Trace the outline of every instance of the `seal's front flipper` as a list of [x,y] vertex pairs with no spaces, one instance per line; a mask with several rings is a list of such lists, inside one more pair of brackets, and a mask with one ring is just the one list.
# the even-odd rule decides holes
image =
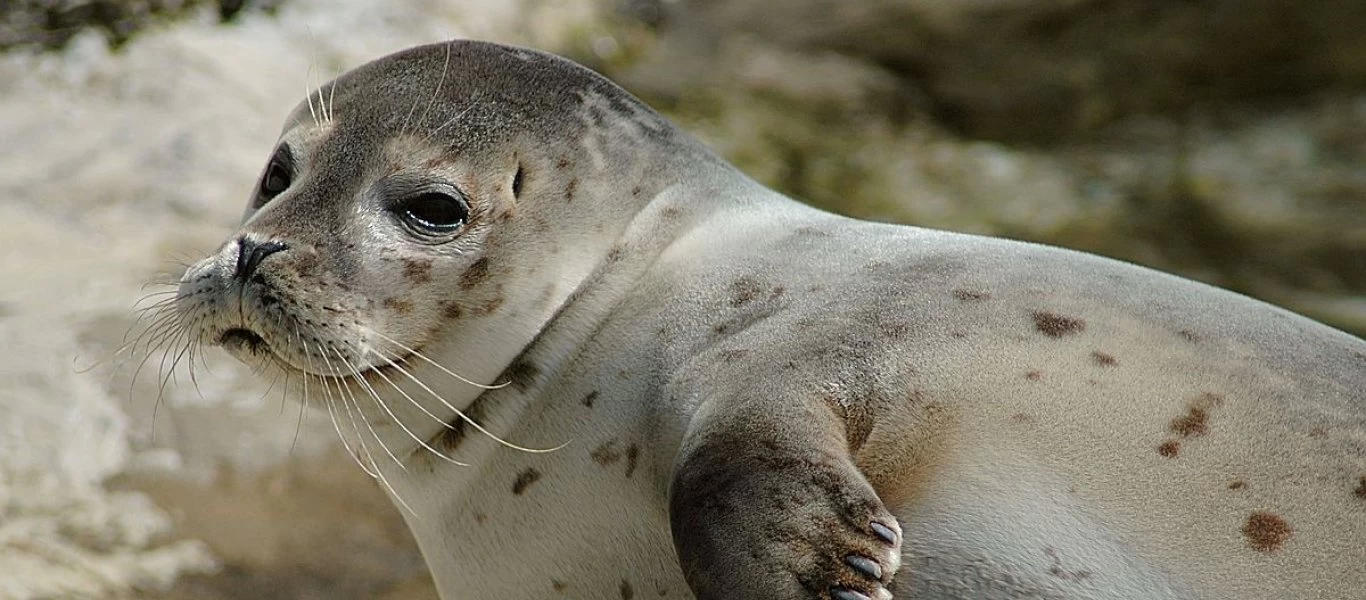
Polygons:
[[900,565],[902,529],[850,458],[841,422],[819,406],[776,407],[772,402],[739,402],[728,406],[715,405],[694,423],[678,456],[670,490],[671,521],[674,543],[687,580],[699,600],[744,600],[809,598],[827,600],[891,599],[890,584]]

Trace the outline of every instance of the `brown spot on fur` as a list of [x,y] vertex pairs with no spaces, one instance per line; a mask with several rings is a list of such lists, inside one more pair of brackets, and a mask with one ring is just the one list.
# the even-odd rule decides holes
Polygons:
[[571,162],[568,157],[562,156],[556,160],[555,167],[558,169],[564,169],[570,166]]
[[1170,424],[1170,429],[1175,433],[1184,437],[1200,436],[1205,435],[1208,431],[1208,413],[1203,409],[1191,407],[1186,415],[1172,420]]
[[610,440],[593,450],[590,454],[590,458],[596,463],[601,466],[608,466],[617,462],[621,459],[621,453],[615,449],[616,440]]
[[567,584],[561,581],[552,579],[551,585],[553,590],[558,593],[563,593],[567,588]]
[[1293,529],[1284,519],[1277,515],[1267,512],[1253,512],[1241,530],[1253,549],[1264,552],[1270,552],[1278,549],[1293,535]]
[[532,363],[521,359],[516,359],[507,368],[504,373],[506,380],[510,382],[512,386],[521,391],[525,391],[533,384],[540,373],[539,367]]
[[581,404],[586,407],[592,408],[594,402],[599,395],[598,391],[594,390],[584,396],[581,400]]
[[1322,427],[1315,427],[1310,430],[1309,435],[1312,438],[1323,438],[1327,437],[1327,430]]
[[469,420],[480,422],[484,419],[487,402],[484,396],[478,396],[464,412],[468,419],[457,417],[450,423],[450,428],[443,431],[438,440],[441,448],[448,454],[452,453],[461,445],[468,435]]
[[1025,378],[1031,381],[1037,381],[1041,380],[1042,376],[1042,372],[1037,370],[1032,370],[1026,373]]
[[633,197],[641,195],[642,189],[640,186],[636,186],[632,189],[631,193]]
[[753,300],[762,293],[762,289],[758,281],[754,278],[750,276],[742,276],[733,282],[732,286],[732,293],[730,303],[732,307],[741,307]]
[[1179,454],[1181,445],[1179,441],[1175,440],[1168,440],[1159,445],[1157,450],[1160,455],[1169,458],[1176,458]]
[[621,581],[620,594],[622,600],[632,600],[634,597],[634,592],[629,582],[625,580]]
[[1198,335],[1193,332],[1189,330],[1184,329],[1179,331],[1178,330],[1178,335],[1182,338],[1189,342],[1194,343],[1198,343],[1201,339]]
[[619,262],[624,256],[625,251],[623,247],[619,244],[611,247],[605,258],[606,262],[611,263]]
[[433,169],[449,162],[449,157],[445,155],[440,155],[427,160],[424,164],[424,168],[429,169]]
[[1218,406],[1222,405],[1223,399],[1222,395],[1205,392],[1191,400],[1187,414],[1172,420],[1170,424],[1171,431],[1183,437],[1195,437],[1202,436],[1208,433],[1208,425],[1209,411]]
[[415,284],[424,284],[431,281],[431,273],[432,261],[429,259],[413,259],[403,258],[404,266],[403,276],[409,281]]
[[578,178],[573,178],[566,184],[564,197],[567,204],[573,201],[576,188],[578,184]]
[[462,273],[459,286],[463,289],[469,289],[477,285],[486,278],[489,272],[489,262],[487,257],[481,257],[473,263]]
[[1085,320],[1066,317],[1043,311],[1034,311],[1032,314],[1037,330],[1050,337],[1058,338],[1063,336],[1082,332],[1085,328]]
[[442,304],[443,314],[447,319],[458,319],[463,315],[463,310],[457,302],[448,302]]
[[512,487],[512,492],[516,495],[521,495],[526,491],[529,486],[533,484],[541,478],[540,472],[533,468],[529,468],[519,474]]
[[626,449],[626,467],[625,476],[629,479],[633,474],[636,469],[640,451],[638,445],[632,444]]
[[382,305],[402,315],[410,314],[414,304],[410,301],[395,297],[385,298]]
[[1034,418],[1028,414],[1022,413],[1017,413],[1011,416],[1012,421],[1020,423],[1030,423],[1034,422]]
[[487,514],[480,512],[478,512],[474,514],[475,523],[482,524],[486,523],[487,519]]
[[1355,488],[1353,493],[1355,497],[1362,500],[1366,500],[1366,475],[1364,475],[1359,478],[1357,486]]
[[1099,351],[1094,351],[1090,354],[1092,358],[1098,365],[1108,367],[1116,366],[1119,364],[1117,359],[1112,355]]
[[1228,484],[1227,489],[1232,490],[1236,490],[1243,489],[1246,485],[1245,481],[1236,480]]
[[963,289],[957,289],[953,291],[953,296],[960,301],[978,301],[985,300],[991,297],[985,292]]

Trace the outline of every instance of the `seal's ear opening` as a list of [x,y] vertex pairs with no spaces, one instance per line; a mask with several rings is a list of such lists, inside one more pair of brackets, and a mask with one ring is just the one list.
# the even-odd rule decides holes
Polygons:
[[524,170],[522,165],[519,161],[512,183],[512,192],[515,199],[520,199],[523,181],[524,181]]

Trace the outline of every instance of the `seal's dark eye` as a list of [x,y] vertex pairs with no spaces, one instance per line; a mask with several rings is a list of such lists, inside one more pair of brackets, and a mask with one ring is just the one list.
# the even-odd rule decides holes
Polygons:
[[428,192],[406,198],[395,205],[393,212],[400,217],[404,224],[417,233],[430,236],[438,236],[449,235],[459,230],[467,222],[469,211],[465,202],[448,194],[439,192]]
[[272,159],[260,183],[260,192],[264,199],[269,200],[286,190],[291,185],[291,180],[288,166],[278,159]]

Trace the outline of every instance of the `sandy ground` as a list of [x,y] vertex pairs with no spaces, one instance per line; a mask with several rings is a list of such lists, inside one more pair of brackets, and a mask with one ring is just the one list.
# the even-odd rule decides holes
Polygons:
[[145,33],[113,54],[94,35],[77,38],[62,54],[0,56],[0,600],[138,597],[166,590],[177,575],[194,575],[168,594],[188,598],[260,598],[431,597],[420,562],[391,506],[333,447],[334,434],[324,414],[299,421],[298,410],[219,352],[204,355],[193,386],[182,368],[160,394],[159,354],[130,382],[137,361],[109,359],[122,342],[136,303],[179,274],[180,265],[217,246],[238,221],[249,190],[285,115],[306,89],[354,65],[406,46],[453,37],[476,37],[554,48],[559,34],[593,15],[586,2],[537,2],[536,19],[517,18],[522,2],[389,0],[334,2],[296,0],[271,19],[257,14],[225,28],[205,18]]

